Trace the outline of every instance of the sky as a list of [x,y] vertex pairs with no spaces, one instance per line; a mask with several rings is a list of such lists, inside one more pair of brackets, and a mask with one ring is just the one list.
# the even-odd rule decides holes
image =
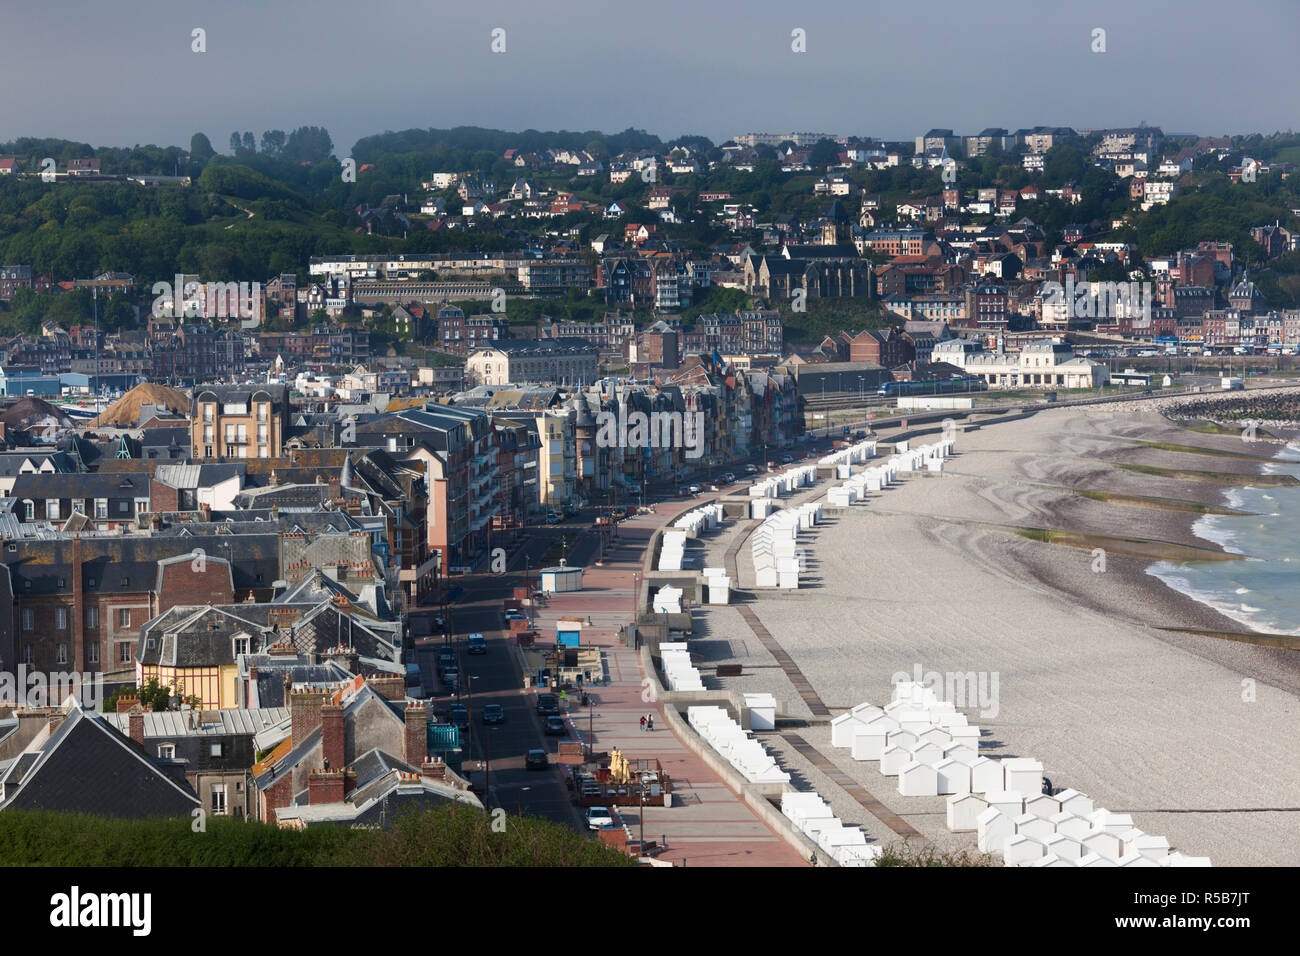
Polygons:
[[[1284,130],[1295,124],[1300,88],[1294,45],[1300,30],[1300,1],[1263,0],[1241,7],[1203,0],[1095,0],[1086,5],[1004,0],[996,5],[948,0],[882,3],[877,0],[750,0],[709,4],[693,0],[475,0],[471,3],[403,0],[167,0],[52,0],[28,4],[5,0],[0,29],[0,143],[22,136],[60,137],[99,146],[182,145],[200,130],[224,153],[232,131],[325,126],[341,159],[359,137],[390,130],[475,125],[504,129],[645,130],[665,138],[700,133],[720,143],[736,133],[811,131],[908,141],[933,126],[970,134],[986,127],[1159,125],[1166,133],[1232,134]],[[204,30],[205,52],[194,52],[194,30]]]

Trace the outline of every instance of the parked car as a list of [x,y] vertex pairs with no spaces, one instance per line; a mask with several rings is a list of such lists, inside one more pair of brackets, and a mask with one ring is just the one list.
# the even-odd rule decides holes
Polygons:
[[610,516],[615,522],[625,520],[628,516],[628,511],[624,508],[615,508],[610,511]]
[[701,493],[703,489],[701,485],[697,484],[691,484],[688,489],[689,493],[693,495],[697,495]]
[[546,770],[549,766],[549,760],[546,751],[539,749],[532,749],[527,752],[525,762],[525,768],[528,770]]
[[563,718],[559,716],[550,716],[546,718],[544,725],[544,734],[551,736],[562,736],[568,733],[567,728]]
[[537,702],[537,713],[543,716],[554,715],[558,715],[560,711],[557,698],[554,694],[544,693],[538,695]]
[[790,464],[794,461],[793,456],[788,454],[782,456],[782,463],[786,464]]
[[614,826],[614,820],[608,808],[599,806],[593,806],[588,808],[586,818],[589,829],[596,830]]
[[501,705],[497,704],[486,704],[483,709],[482,716],[483,722],[487,724],[503,724],[505,718],[504,711]]
[[469,712],[467,708],[459,705],[451,706],[450,715],[450,722],[462,730],[468,728],[469,724]]
[[745,473],[751,475],[758,474],[760,470],[758,466],[752,463],[745,466]]
[[473,633],[468,636],[466,648],[467,653],[474,655],[481,654],[486,654],[487,650],[486,640],[482,633]]
[[546,524],[556,524],[560,522],[561,518],[560,514],[554,511],[549,511],[544,516],[544,520]]
[[726,472],[721,475],[721,484],[733,484],[736,480],[736,476],[730,472]]
[[523,612],[516,609],[505,609],[504,614],[505,620],[509,621],[520,620],[526,620],[526,616]]

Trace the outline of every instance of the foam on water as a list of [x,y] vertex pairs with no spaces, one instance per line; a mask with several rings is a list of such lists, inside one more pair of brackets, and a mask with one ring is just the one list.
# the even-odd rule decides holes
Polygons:
[[[1226,505],[1249,515],[1207,515],[1193,523],[1193,533],[1244,559],[1233,561],[1215,561],[1182,563],[1159,562],[1147,568],[1147,573],[1243,625],[1256,630],[1300,636],[1300,593],[1294,571],[1287,566],[1300,556],[1300,486],[1268,488],[1233,488],[1226,492]],[[1264,470],[1271,474],[1297,474],[1300,450],[1288,444]],[[1251,604],[1240,599],[1244,594],[1251,595]]]

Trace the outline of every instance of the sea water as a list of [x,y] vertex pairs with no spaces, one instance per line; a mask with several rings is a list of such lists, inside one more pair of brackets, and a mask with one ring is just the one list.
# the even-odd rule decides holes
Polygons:
[[[1251,629],[1264,632],[1300,635],[1300,486],[1233,488],[1226,493],[1225,506],[1251,513],[1245,516],[1206,515],[1193,524],[1194,534],[1240,556],[1241,560],[1179,563],[1157,562],[1146,570],[1166,584]],[[1300,477],[1300,445],[1290,443],[1262,470],[1266,474],[1290,474]]]

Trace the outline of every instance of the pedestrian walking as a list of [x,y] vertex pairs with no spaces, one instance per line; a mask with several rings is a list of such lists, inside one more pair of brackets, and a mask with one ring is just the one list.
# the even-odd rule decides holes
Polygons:
[[647,715],[647,725],[646,729],[649,731],[653,731],[653,713]]
[[646,729],[646,724],[647,722],[644,713],[640,718],[640,729],[643,733]]

